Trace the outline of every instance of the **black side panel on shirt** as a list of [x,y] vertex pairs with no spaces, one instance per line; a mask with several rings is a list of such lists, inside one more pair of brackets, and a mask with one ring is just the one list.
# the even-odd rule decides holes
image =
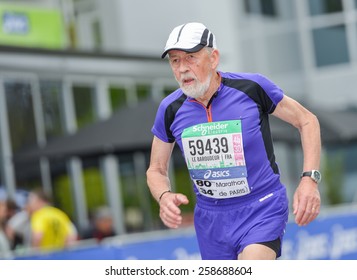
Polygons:
[[266,93],[264,89],[257,83],[255,81],[243,79],[236,80],[232,79],[223,78],[223,83],[228,86],[236,89],[243,92],[249,96],[259,107],[260,111],[264,112],[269,114],[273,112],[275,108],[275,105]]
[[170,128],[174,120],[176,114],[179,109],[187,98],[185,94],[182,94],[180,97],[173,102],[167,106],[165,113],[165,128],[168,139],[170,143],[172,143],[176,140],[175,139]]
[[275,158],[269,122],[269,113],[272,113],[275,109],[275,105],[266,93],[264,89],[257,83],[251,80],[241,79],[231,79],[223,78],[222,81],[226,86],[236,89],[244,93],[257,104],[257,108],[259,112],[260,124],[260,128],[262,135],[264,143],[265,148],[270,165],[272,169],[275,174],[279,174],[279,170],[277,165],[275,161]]

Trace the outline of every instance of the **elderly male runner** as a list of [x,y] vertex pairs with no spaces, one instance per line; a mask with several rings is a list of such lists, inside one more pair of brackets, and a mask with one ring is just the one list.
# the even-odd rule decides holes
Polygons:
[[169,36],[162,58],[168,55],[169,63],[180,88],[164,98],[159,107],[152,131],[154,135],[150,166],[147,172],[147,182],[153,196],[160,204],[160,216],[164,224],[170,228],[178,228],[182,220],[179,205],[190,203],[184,194],[171,192],[168,174],[169,161],[175,142],[179,145],[186,162],[197,198],[194,216],[194,222],[202,259],[277,259],[281,254],[281,244],[288,217],[288,201],[285,187],[280,181],[279,170],[275,160],[269,125],[269,113],[295,126],[300,132],[304,158],[300,182],[294,195],[293,204],[293,211],[297,225],[306,225],[316,218],[320,209],[320,197],[318,186],[321,176],[319,171],[321,146],[319,122],[314,115],[293,99],[285,95],[279,87],[262,75],[250,73],[226,73],[217,70],[220,55],[216,45],[215,36],[202,23],[189,23],[175,27]]

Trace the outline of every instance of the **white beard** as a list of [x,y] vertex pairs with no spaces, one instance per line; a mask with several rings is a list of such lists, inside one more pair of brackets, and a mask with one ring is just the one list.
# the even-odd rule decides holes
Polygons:
[[210,85],[211,80],[212,76],[212,73],[210,72],[208,77],[207,77],[206,81],[202,82],[202,83],[195,79],[195,83],[189,86],[184,86],[182,82],[180,82],[184,79],[187,79],[188,77],[181,78],[181,81],[177,81],[182,91],[188,96],[196,99],[204,96],[204,95],[207,91]]

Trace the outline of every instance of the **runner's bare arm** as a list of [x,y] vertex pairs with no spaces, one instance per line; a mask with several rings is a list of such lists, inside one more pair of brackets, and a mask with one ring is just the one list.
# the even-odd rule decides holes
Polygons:
[[158,201],[161,194],[165,191],[170,190],[170,182],[168,174],[168,171],[170,159],[174,145],[174,143],[167,143],[162,141],[158,138],[155,135],[152,144],[151,152],[150,165],[147,171],[147,182],[150,190],[154,198]]
[[[303,171],[318,170],[320,165],[321,144],[320,129],[319,123],[317,117],[292,98],[284,96],[283,100],[278,104],[273,114],[275,116],[289,123],[297,128],[300,133],[304,159],[303,164]],[[293,201],[293,207],[294,215],[296,215],[295,220],[298,225],[306,225],[316,218],[320,210],[320,196],[317,184],[310,178],[303,177],[295,193]]]
[[168,143],[164,142],[158,138],[154,137],[152,145],[150,165],[147,171],[147,183],[154,198],[159,202],[160,208],[160,217],[165,225],[171,228],[177,228],[182,222],[181,212],[178,206],[182,204],[187,204],[188,200],[186,196],[182,194],[172,193],[171,192],[163,193],[170,190],[170,180],[168,174],[169,163],[174,145],[174,143]]

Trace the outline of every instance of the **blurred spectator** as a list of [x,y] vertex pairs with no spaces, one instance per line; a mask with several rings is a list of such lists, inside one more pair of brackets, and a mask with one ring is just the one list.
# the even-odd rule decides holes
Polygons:
[[16,191],[14,199],[9,198],[6,191],[3,187],[0,187],[0,246],[0,252],[2,251],[1,248],[5,248],[5,251],[9,249],[13,250],[25,247],[30,248],[30,236],[31,232],[29,222],[29,214],[26,209],[27,200],[28,196],[28,191],[23,190],[19,189]]
[[103,206],[96,209],[93,215],[91,227],[82,234],[82,239],[84,239],[95,238],[99,243],[103,239],[107,237],[115,236],[116,234],[114,229],[113,218],[111,212],[111,211],[108,207],[104,206]]
[[8,255],[10,251],[10,245],[7,239],[4,231],[4,227],[6,223],[8,213],[7,212],[7,202],[4,200],[0,200],[0,258],[6,258]]
[[62,249],[74,243],[77,239],[77,232],[74,225],[66,214],[61,210],[51,205],[50,199],[41,189],[37,189],[30,192],[28,200],[28,208],[30,213],[31,239],[32,247],[47,251],[48,250],[55,250]]
[[17,249],[25,249],[31,247],[31,234],[30,215],[26,205],[22,210],[18,212],[9,219],[5,228],[5,231],[10,243],[12,250]]
[[9,219],[13,217],[19,210],[19,208],[16,202],[13,200],[9,198],[6,201],[6,211],[5,224],[7,223]]

